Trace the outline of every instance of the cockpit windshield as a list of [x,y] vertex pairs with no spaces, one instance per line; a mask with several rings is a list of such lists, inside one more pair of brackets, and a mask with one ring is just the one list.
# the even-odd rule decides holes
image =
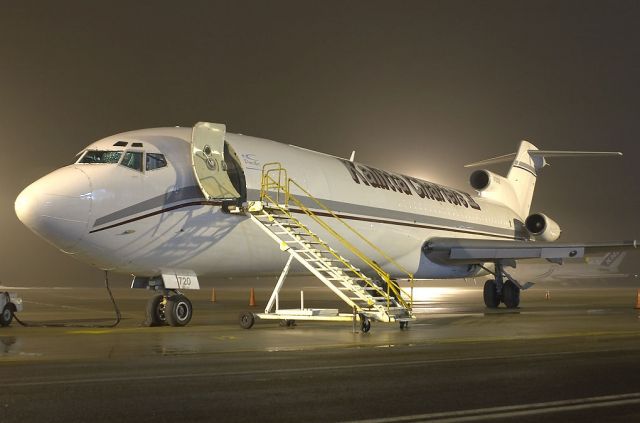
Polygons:
[[89,150],[83,155],[77,163],[101,164],[104,163],[118,163],[122,154],[122,151],[105,151]]

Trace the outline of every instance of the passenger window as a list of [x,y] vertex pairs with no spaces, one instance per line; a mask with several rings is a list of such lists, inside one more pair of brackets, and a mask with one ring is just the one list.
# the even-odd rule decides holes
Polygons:
[[146,170],[148,171],[168,166],[164,155],[156,153],[146,153]]
[[138,171],[142,172],[142,158],[143,152],[126,152],[122,160],[121,165],[125,166]]

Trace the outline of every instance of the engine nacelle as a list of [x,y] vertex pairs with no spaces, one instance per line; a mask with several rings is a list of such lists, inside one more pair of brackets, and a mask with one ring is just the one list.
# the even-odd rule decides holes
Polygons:
[[481,197],[509,205],[517,204],[517,197],[511,183],[508,179],[487,170],[481,169],[483,170],[477,170],[471,173],[469,181],[471,186],[478,191]]
[[528,232],[535,238],[542,241],[555,241],[560,237],[561,229],[557,223],[547,216],[541,213],[534,213],[527,217],[525,221],[525,226]]

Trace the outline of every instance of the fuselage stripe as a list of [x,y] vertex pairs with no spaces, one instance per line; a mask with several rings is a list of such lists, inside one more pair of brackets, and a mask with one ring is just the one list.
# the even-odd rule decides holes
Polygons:
[[[359,221],[409,227],[438,230],[443,230],[443,231],[495,237],[512,240],[518,240],[525,239],[514,236],[507,236],[493,233],[472,231],[464,229],[447,227],[441,227],[409,222],[396,221],[392,220],[375,218],[368,216],[358,216],[339,214],[334,214],[341,219]],[[187,207],[207,205],[214,206],[221,206],[223,201],[210,201],[202,200],[180,204],[152,212],[98,229],[93,230],[89,232],[90,234],[99,232],[158,215],[167,212]],[[315,214],[325,217],[333,217],[330,213],[318,211],[314,211]],[[307,214],[300,209],[294,208],[288,208],[291,212],[299,214]]]
[[133,218],[117,223],[99,229],[95,229],[89,232],[90,234],[102,231],[113,228],[147,218],[167,212],[186,207],[192,206],[205,205],[218,206],[222,205],[222,201],[209,201],[204,200],[200,201],[197,201],[180,204],[163,209],[152,212]]

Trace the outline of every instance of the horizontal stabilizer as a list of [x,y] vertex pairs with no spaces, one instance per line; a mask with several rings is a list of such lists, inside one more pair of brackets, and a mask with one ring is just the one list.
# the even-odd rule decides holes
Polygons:
[[[622,152],[608,152],[586,151],[563,151],[541,150],[528,150],[528,154],[532,157],[548,158],[552,157],[561,158],[575,157],[573,158],[584,157],[599,157],[622,156]],[[516,152],[476,162],[464,165],[464,167],[477,167],[502,163],[513,161],[516,156]]]
[[532,157],[557,157],[561,158],[570,157],[600,157],[617,156],[621,156],[624,154],[621,152],[606,152],[584,151],[563,151],[541,150],[530,150],[529,153]]
[[492,158],[464,165],[465,168],[474,167],[478,167],[482,166],[495,164],[507,162],[511,162],[516,157],[516,153],[511,153],[505,155],[499,156]]
[[479,264],[501,260],[546,259],[555,259],[578,258],[598,253],[633,249],[637,248],[637,241],[606,242],[592,243],[569,243],[489,240],[449,238],[434,238],[425,243],[423,247],[423,252],[431,261],[443,264]]

